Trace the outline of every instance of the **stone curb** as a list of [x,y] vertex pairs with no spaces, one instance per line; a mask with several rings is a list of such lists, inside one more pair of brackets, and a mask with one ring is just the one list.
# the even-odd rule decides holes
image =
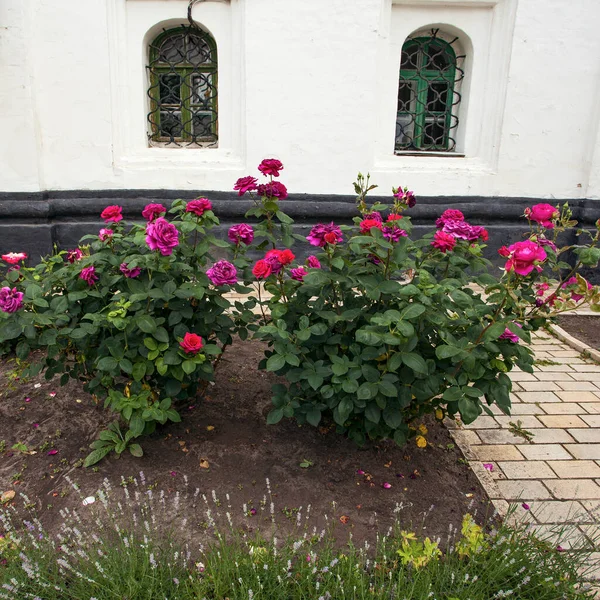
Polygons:
[[572,348],[582,353],[586,357],[600,363],[600,352],[574,337],[557,325],[549,323],[548,328],[552,334]]

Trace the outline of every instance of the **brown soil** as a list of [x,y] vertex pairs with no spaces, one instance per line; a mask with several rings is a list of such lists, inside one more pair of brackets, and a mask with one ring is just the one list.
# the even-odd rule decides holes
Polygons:
[[[61,388],[56,380],[11,381],[10,373],[15,364],[9,360],[0,365],[0,379],[3,383],[0,399],[0,445],[4,439],[6,450],[0,457],[0,491],[24,492],[35,504],[44,524],[52,530],[61,522],[57,509],[64,506],[81,506],[81,501],[69,486],[66,475],[79,484],[85,495],[95,493],[105,477],[116,487],[123,475],[126,479],[143,471],[146,480],[171,495],[184,488],[184,474],[189,478],[189,487],[210,496],[214,489],[220,498],[229,492],[234,510],[249,531],[260,524],[260,517],[243,517],[241,507],[245,503],[258,508],[265,492],[265,479],[269,478],[279,521],[293,522],[297,507],[311,505],[311,515],[332,515],[332,501],[337,502],[336,521],[342,515],[350,518],[344,527],[359,540],[369,538],[378,526],[390,523],[397,503],[404,505],[400,517],[405,524],[421,524],[424,514],[434,507],[426,525],[428,534],[445,537],[449,524],[458,525],[464,513],[476,511],[481,518],[489,511],[487,496],[442,425],[429,421],[428,447],[420,450],[413,444],[401,449],[390,443],[369,444],[361,450],[343,436],[286,420],[275,426],[266,426],[265,417],[270,408],[270,387],[276,378],[255,368],[264,348],[259,342],[238,342],[227,352],[207,396],[185,411],[182,423],[169,425],[142,441],[144,456],[137,459],[127,453],[119,460],[113,454],[94,469],[80,467],[90,444],[111,419],[74,381]],[[19,441],[36,454],[26,454],[10,448]],[[299,465],[306,459],[313,464],[305,469]],[[388,490],[382,486],[385,481],[393,486]]]
[[600,350],[600,316],[567,315],[559,317],[557,322],[559,326],[576,338],[587,344],[593,348]]

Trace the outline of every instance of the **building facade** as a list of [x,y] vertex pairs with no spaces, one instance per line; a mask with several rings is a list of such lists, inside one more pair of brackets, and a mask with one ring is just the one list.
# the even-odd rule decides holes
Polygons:
[[518,218],[529,199],[570,200],[584,224],[598,217],[600,194],[600,40],[596,32],[600,11],[598,0],[364,0],[207,0],[191,3],[192,26],[188,20],[189,0],[3,0],[0,4],[0,121],[4,142],[0,150],[0,250],[15,249],[16,242],[34,252],[50,248],[53,242],[68,243],[97,220],[97,208],[118,199],[133,214],[147,198],[168,198],[202,193],[214,197],[226,220],[240,219],[245,205],[230,191],[237,178],[254,173],[264,157],[277,157],[286,165],[281,177],[290,192],[290,210],[303,223],[319,218],[351,217],[352,183],[358,171],[369,172],[383,196],[394,186],[406,185],[424,199],[414,216],[424,227],[447,205],[461,206],[503,240],[515,235]]

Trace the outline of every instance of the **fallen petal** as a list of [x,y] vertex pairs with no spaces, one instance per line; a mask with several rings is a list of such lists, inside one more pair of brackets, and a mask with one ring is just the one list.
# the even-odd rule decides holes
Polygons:
[[57,451],[59,450],[53,449],[49,451],[48,450],[47,455],[55,455],[59,452]]
[[40,427],[39,423],[34,423],[33,426],[34,428],[38,428]]
[[27,403],[31,401],[31,398],[30,397],[26,397],[25,399],[25,403],[26,401]]
[[483,463],[483,466],[487,471],[492,472],[494,471],[494,465],[490,463]]
[[175,471],[171,471],[170,474],[173,478],[174,477],[177,475],[177,472]]
[[386,482],[385,481],[382,485],[383,488],[385,489],[389,489],[393,486],[390,483]]
[[84,499],[82,504],[85,506],[95,503],[95,497],[91,496]]
[[2,493],[0,497],[0,501],[4,503],[9,501],[13,499],[14,498],[16,494],[14,490],[10,490]]
[[521,505],[523,509],[528,510],[530,509],[530,505],[526,503],[522,503],[522,505]]
[[357,475],[364,475],[365,473],[364,471],[359,469],[359,470],[356,471]]

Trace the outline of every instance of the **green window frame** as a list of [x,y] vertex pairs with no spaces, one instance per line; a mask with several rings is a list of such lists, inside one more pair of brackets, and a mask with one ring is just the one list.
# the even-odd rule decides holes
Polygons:
[[210,34],[199,27],[192,25],[165,30],[154,39],[149,48],[149,64],[147,68],[149,76],[148,96],[150,101],[150,111],[148,115],[149,131],[148,136],[151,145],[162,145],[216,147],[218,140],[218,72],[217,47],[214,39]]
[[456,130],[458,126],[457,108],[461,97],[456,86],[465,74],[458,64],[464,57],[457,54],[452,46],[458,39],[449,42],[437,37],[438,30],[433,30],[431,35],[408,38],[403,45],[399,80],[395,148],[396,153],[422,151],[453,152],[456,148]]

